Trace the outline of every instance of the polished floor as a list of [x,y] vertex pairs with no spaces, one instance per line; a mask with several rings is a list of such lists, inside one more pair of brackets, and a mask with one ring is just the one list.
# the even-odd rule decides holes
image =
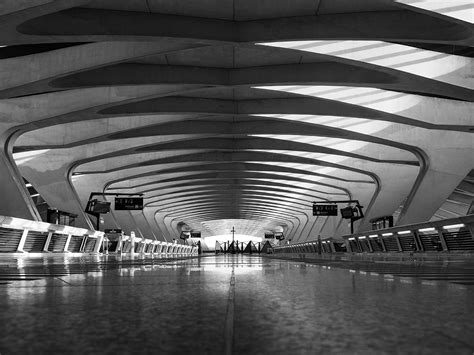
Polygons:
[[[93,257],[54,256],[33,258],[0,256],[0,354],[319,354],[474,354],[474,286],[469,283],[470,267],[466,268],[460,263],[445,268],[452,278],[443,277],[443,263],[422,265],[405,265],[402,274],[398,264],[326,260],[305,262],[255,256],[222,255],[188,259]],[[463,282],[457,282],[456,274],[463,274]]]

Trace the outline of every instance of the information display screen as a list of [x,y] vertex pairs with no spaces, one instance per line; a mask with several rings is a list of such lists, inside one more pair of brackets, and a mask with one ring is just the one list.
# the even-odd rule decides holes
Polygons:
[[141,197],[116,197],[115,200],[115,210],[143,210],[143,198]]
[[338,214],[338,209],[336,204],[313,204],[313,215],[316,216],[337,216]]
[[354,217],[354,211],[352,207],[341,208],[341,214],[344,219],[349,219],[353,217]]
[[201,232],[191,232],[191,238],[201,238]]
[[274,234],[272,233],[265,233],[265,239],[272,239],[274,238]]
[[87,213],[96,214],[102,214],[109,213],[110,211],[110,202],[102,201],[100,201],[96,199],[92,200],[89,200],[87,204],[85,212]]

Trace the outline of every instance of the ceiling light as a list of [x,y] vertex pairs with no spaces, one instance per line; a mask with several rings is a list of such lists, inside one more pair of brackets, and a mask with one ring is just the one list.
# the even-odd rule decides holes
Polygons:
[[436,229],[432,227],[428,227],[430,228],[425,228],[417,230],[420,232],[424,232],[435,231]]
[[441,228],[446,229],[453,229],[465,227],[465,224],[453,224],[455,225],[450,225],[444,226]]

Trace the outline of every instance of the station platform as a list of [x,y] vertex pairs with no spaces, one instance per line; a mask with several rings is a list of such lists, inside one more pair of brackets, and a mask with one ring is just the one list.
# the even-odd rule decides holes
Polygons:
[[[0,323],[3,329],[0,344],[0,354],[309,354],[472,354],[474,349],[474,301],[473,271],[469,260],[449,263],[431,261],[414,264],[391,262],[318,259],[302,261],[252,255],[224,255],[180,258],[97,256],[74,257],[64,254],[51,256],[0,256]],[[445,270],[451,277],[443,277]]]

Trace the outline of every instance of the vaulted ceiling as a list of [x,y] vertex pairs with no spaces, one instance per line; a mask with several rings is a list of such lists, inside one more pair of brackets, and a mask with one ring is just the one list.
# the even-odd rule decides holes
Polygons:
[[[262,235],[264,231],[282,228],[295,241],[347,233],[347,226],[340,218],[312,217],[311,202],[358,199],[365,208],[366,217],[357,228],[369,229],[371,219],[394,214],[399,224],[429,220],[474,167],[473,72],[473,1],[326,0],[208,0],[8,0],[0,3],[0,110],[0,127],[5,148],[2,170],[15,178],[26,177],[50,205],[79,215],[79,224],[93,226],[82,212],[91,191],[144,194],[146,207],[143,212],[115,212],[105,217],[105,225],[137,231],[163,240],[175,237],[184,224],[207,235],[226,234],[232,224],[240,234]],[[1,212],[36,217],[30,200],[19,192],[25,208],[13,202]],[[5,194],[20,189],[4,179]]]

